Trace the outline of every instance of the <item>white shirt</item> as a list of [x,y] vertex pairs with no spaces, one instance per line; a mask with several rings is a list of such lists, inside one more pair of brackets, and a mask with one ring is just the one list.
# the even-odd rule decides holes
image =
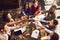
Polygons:
[[48,29],[47,28],[49,28],[49,26],[47,24],[46,27],[48,27],[44,29],[46,30],[45,31],[49,33],[53,33],[54,30],[52,31]]
[[23,27],[18,29],[13,30],[15,31],[14,32],[21,30],[22,32],[22,33],[26,30],[26,26]]
[[6,25],[5,28],[6,31],[8,35],[11,35],[11,30],[13,30],[19,28],[19,26],[16,26],[10,27]]
[[37,21],[42,21],[45,17],[45,15],[43,14],[39,14],[41,15],[36,15],[35,18],[32,18]]
[[32,18],[35,20],[35,24],[37,29],[41,27],[39,26],[44,26],[39,22],[42,21],[45,17],[45,15],[44,14],[40,14],[40,15],[35,16],[35,18]]
[[5,34],[0,33],[0,40],[8,40],[8,36],[9,35]]

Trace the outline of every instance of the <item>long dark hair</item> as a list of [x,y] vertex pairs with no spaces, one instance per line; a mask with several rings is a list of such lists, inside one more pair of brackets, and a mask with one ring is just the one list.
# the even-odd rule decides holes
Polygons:
[[29,8],[29,3],[27,2],[26,1],[23,8],[25,9],[26,7],[27,4],[28,6],[28,10]]
[[2,28],[3,29],[4,29],[5,23],[1,23],[0,26],[0,32]]
[[10,21],[7,16],[8,14],[8,12],[3,12],[2,19],[4,22],[10,22]]
[[56,5],[52,5],[50,9],[49,8],[49,12],[52,12],[52,8],[55,8],[56,10]]

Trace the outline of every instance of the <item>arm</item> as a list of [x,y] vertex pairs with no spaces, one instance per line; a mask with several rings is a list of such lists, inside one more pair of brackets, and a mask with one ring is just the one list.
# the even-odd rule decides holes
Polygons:
[[51,36],[55,33],[54,32],[46,28],[45,27],[45,31],[49,33],[50,37]]
[[8,27],[8,29],[12,30],[20,28],[19,26],[15,26],[11,27]]
[[49,24],[50,21],[42,20],[40,21],[48,24]]
[[21,20],[18,21],[10,22],[5,25],[10,25],[15,24],[23,21]]
[[5,30],[9,29],[7,30],[12,30],[20,28],[20,26],[16,26],[10,27],[12,26],[5,25],[4,28]]
[[21,10],[22,15],[26,15],[26,14],[23,8],[22,7],[22,12]]

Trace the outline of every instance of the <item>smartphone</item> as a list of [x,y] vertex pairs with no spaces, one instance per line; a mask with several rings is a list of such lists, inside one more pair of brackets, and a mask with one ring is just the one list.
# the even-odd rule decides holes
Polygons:
[[31,35],[32,38],[38,39],[39,35],[39,29],[38,31],[37,29],[33,31]]

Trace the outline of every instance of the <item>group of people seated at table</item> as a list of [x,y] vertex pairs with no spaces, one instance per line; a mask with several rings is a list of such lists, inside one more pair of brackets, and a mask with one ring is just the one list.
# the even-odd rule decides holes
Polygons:
[[17,17],[13,19],[10,13],[8,12],[3,12],[2,19],[2,23],[0,25],[0,40],[59,40],[59,36],[55,31],[56,28],[58,24],[58,20],[57,22],[55,12],[56,6],[54,5],[52,5],[50,9],[46,11],[45,10],[43,11],[41,10],[41,6],[38,2],[38,0],[34,0],[31,6],[32,7],[30,7],[27,1],[22,8],[21,12]]

